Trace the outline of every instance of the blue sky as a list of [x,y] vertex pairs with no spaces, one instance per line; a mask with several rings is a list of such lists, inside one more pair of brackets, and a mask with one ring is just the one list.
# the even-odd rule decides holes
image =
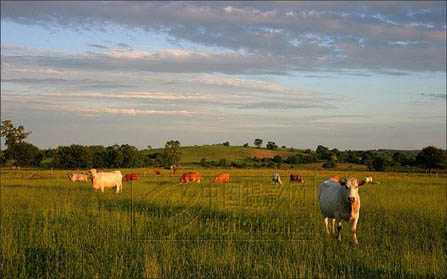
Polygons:
[[179,139],[183,145],[220,143],[228,140],[233,145],[251,144],[256,137],[282,145],[313,149],[319,144],[341,149],[363,149],[382,148],[417,149],[430,145],[446,148],[446,3],[440,2],[157,2],[1,2],[1,83],[2,119],[10,119],[32,131],[29,140],[41,148],[72,144],[100,144],[104,145],[128,143],[140,148],[162,146],[169,139]]

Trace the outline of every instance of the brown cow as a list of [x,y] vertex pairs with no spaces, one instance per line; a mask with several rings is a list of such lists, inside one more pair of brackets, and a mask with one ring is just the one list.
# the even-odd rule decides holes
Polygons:
[[294,182],[303,183],[305,182],[303,177],[297,174],[290,174],[290,182]]
[[222,173],[224,174],[219,174],[214,178],[213,183],[229,183],[230,181],[230,175],[226,173]]
[[154,170],[155,175],[159,175],[162,173],[158,170]]
[[133,180],[138,181],[139,179],[139,174],[137,173],[130,173],[132,174],[128,174],[123,177],[123,181],[129,181]]
[[330,179],[334,180],[340,184],[341,186],[342,182],[341,180],[340,182],[340,179],[338,175],[334,175],[336,176],[329,176]]
[[196,172],[187,172],[189,173],[185,173],[180,177],[179,184],[185,184],[189,182],[194,182],[201,183],[201,178],[202,180],[201,174]]

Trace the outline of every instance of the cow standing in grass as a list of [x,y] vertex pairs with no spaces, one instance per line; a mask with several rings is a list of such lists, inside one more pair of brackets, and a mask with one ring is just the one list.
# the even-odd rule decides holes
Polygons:
[[333,219],[333,233],[335,233],[334,225],[337,223],[337,238],[340,243],[341,241],[341,220],[349,221],[352,222],[352,229],[354,244],[358,246],[358,242],[356,234],[356,229],[359,217],[360,205],[360,198],[358,192],[358,187],[364,185],[366,181],[361,181],[359,182],[357,178],[350,177],[343,180],[340,185],[335,179],[329,178],[319,184],[318,190],[319,204],[323,216],[327,234],[331,235],[328,226],[329,219]]
[[112,188],[116,187],[116,194],[118,194],[122,189],[122,175],[120,171],[106,172],[99,172],[98,173],[96,169],[91,169],[90,172],[92,176],[92,181],[93,187],[95,191],[99,189],[104,193],[104,188]]
[[303,177],[297,174],[290,174],[290,183],[294,182],[303,183],[305,182]]
[[230,181],[230,175],[227,173],[222,173],[224,174],[219,174],[213,179],[213,183],[229,183]]
[[275,184],[280,183],[278,184],[282,185],[282,182],[279,174],[277,173],[273,173],[272,176],[272,183]]
[[185,184],[189,182],[194,182],[201,183],[201,181],[202,177],[200,173],[194,172],[187,172],[189,173],[185,173],[180,177],[179,184]]

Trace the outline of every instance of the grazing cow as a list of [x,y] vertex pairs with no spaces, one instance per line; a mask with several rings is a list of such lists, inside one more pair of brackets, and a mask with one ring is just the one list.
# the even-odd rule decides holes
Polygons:
[[92,176],[92,181],[93,187],[95,190],[101,189],[102,192],[104,192],[104,188],[112,188],[116,187],[116,194],[118,194],[122,189],[122,175],[120,171],[106,172],[99,172],[98,173],[96,169],[91,169],[90,172]]
[[80,181],[88,181],[88,175],[86,174],[70,173],[68,173],[67,176],[71,182]]
[[222,173],[224,174],[219,174],[214,178],[213,183],[229,183],[230,181],[230,175],[226,173]]
[[371,177],[365,177],[365,182],[368,183],[373,183],[373,178]]
[[359,182],[357,178],[350,177],[345,179],[341,184],[330,178],[325,180],[319,184],[318,193],[320,208],[323,216],[327,234],[332,235],[328,228],[328,219],[332,219],[333,228],[333,232],[335,235],[335,221],[337,224],[337,238],[340,243],[341,241],[341,220],[349,221],[352,222],[352,231],[355,245],[358,245],[358,242],[356,232],[357,223],[359,218],[360,202],[360,198],[358,192],[358,187],[364,185],[366,181],[361,181]]
[[277,173],[273,173],[272,176],[272,183],[275,184],[280,183],[278,184],[282,185],[282,182],[279,174]]
[[297,174],[291,174],[290,177],[290,183],[293,182],[303,183],[305,182],[303,177]]
[[154,170],[155,175],[159,175],[162,173],[158,170]]
[[189,182],[194,182],[201,183],[201,178],[202,180],[201,174],[196,172],[187,172],[189,173],[185,173],[180,177],[179,184],[185,184]]
[[138,181],[139,179],[139,174],[137,173],[130,173],[132,174],[128,174],[123,177],[123,181],[129,181],[133,180]]

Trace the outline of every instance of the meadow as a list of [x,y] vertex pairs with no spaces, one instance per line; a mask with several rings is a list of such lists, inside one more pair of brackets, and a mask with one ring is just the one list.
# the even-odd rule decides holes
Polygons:
[[[65,176],[68,171],[1,170],[1,278],[8,278],[258,278],[447,278],[446,175],[367,172],[294,170],[304,176],[306,184],[290,184],[287,176],[293,170],[279,170],[284,184],[280,186],[271,184],[271,175],[275,170],[264,169],[198,170],[205,178],[201,184],[177,185],[179,175],[171,176],[165,169],[160,176],[155,176],[151,169],[123,169],[122,173],[139,172],[142,177],[138,182],[124,182],[123,192],[117,195],[110,189],[103,193],[94,191],[89,181],[72,183]],[[326,236],[319,210],[316,192],[318,183],[330,175],[365,177],[372,176],[381,183],[369,184],[360,189],[361,207],[358,229],[359,247],[354,246],[348,225],[343,223],[342,244]],[[230,172],[232,181],[227,185],[210,183],[214,175],[221,172]]]

